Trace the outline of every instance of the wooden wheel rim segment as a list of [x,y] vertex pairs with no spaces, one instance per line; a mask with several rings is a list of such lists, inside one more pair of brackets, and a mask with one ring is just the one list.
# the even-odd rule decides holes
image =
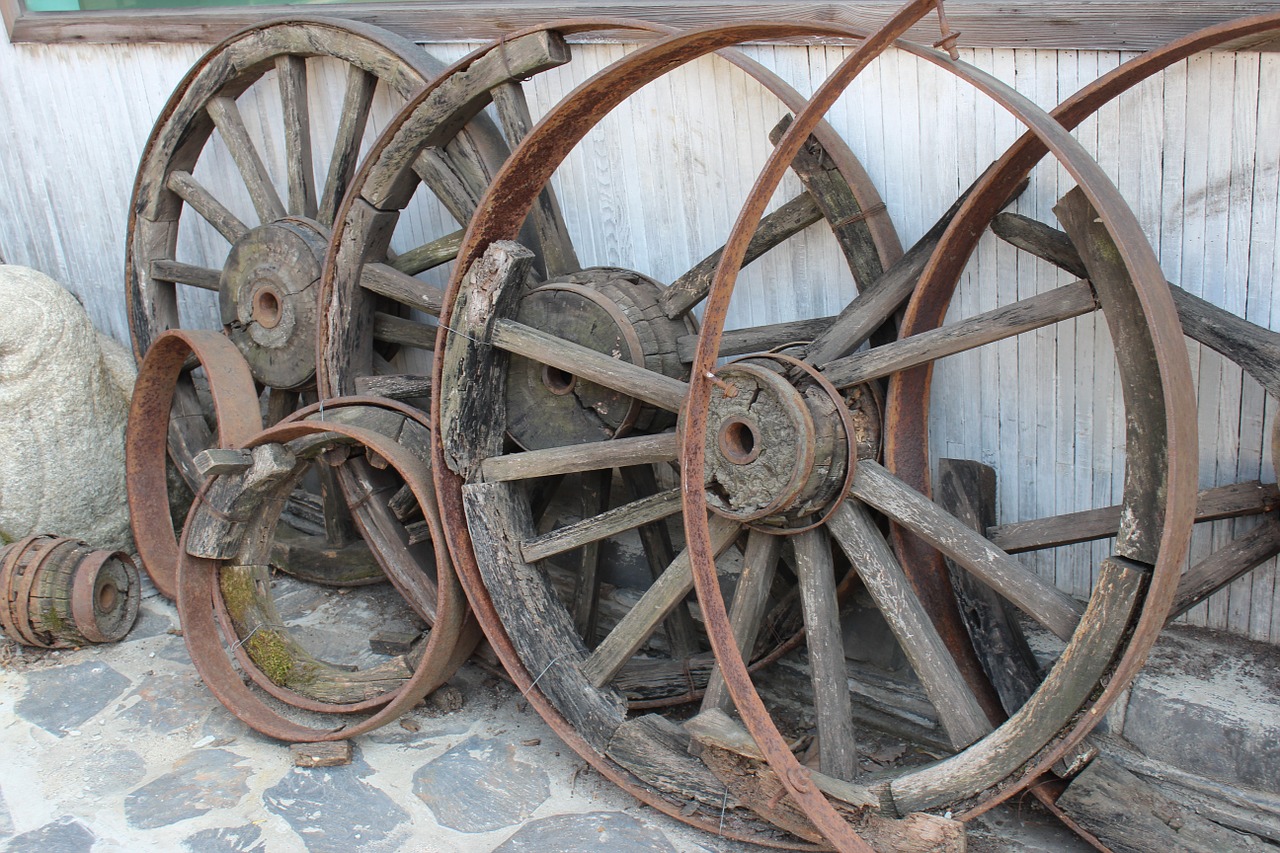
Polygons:
[[206,373],[212,398],[220,447],[238,447],[263,429],[254,381],[239,350],[220,332],[205,330],[170,330],[160,334],[143,358],[133,393],[125,436],[127,500],[136,547],[144,569],[162,594],[175,599],[177,588],[178,540],[171,521],[166,463],[172,404],[188,358],[193,356]]
[[[806,812],[827,838],[834,842],[854,846],[859,844],[848,827],[811,783],[808,771],[796,764],[785,744],[770,727],[770,721],[754,692],[741,661],[735,661],[736,650],[727,631],[727,618],[722,601],[714,600],[719,596],[706,597],[707,588],[714,584],[712,564],[706,527],[700,520],[688,526],[691,544],[702,539],[702,554],[695,562],[695,576],[702,599],[708,622],[711,626],[718,656],[735,699],[755,738],[779,774],[790,794],[804,806]],[[540,171],[548,160],[552,161],[576,140],[565,130],[569,120],[564,113],[557,112],[556,137],[548,132],[531,136],[504,169],[494,186],[491,197],[502,197],[506,203],[503,207],[488,206],[474,223],[460,257],[465,261],[460,268],[465,269],[491,241],[513,236],[514,229],[527,207],[514,201],[518,193],[546,178],[551,170]],[[1171,522],[1163,527],[1162,567],[1176,562],[1178,553],[1185,547],[1186,534],[1190,525],[1188,492],[1194,493],[1194,475],[1185,464],[1187,446],[1194,448],[1194,442],[1189,442],[1186,430],[1178,430],[1176,425],[1170,442],[1174,449],[1169,478],[1170,498],[1167,506]],[[1165,291],[1165,305],[1159,305],[1159,294],[1146,294],[1149,300],[1157,301],[1156,323],[1161,351],[1166,354],[1161,367],[1172,389],[1165,389],[1169,398],[1186,397],[1189,386],[1189,372],[1185,367],[1185,353],[1182,371],[1178,371],[1176,361],[1170,366],[1170,329],[1172,313]],[[442,455],[436,455],[436,477],[445,517],[459,521],[463,516],[458,500],[458,479],[445,472]],[[686,483],[693,483],[694,489],[685,491],[686,517],[701,518],[689,510],[697,510],[703,503],[696,487],[701,481],[701,473],[696,467],[700,460],[700,445],[696,442],[685,442]],[[709,345],[707,340],[719,334],[717,329],[710,332],[705,331],[695,368],[694,388],[704,404],[711,384],[703,376],[717,352],[714,341]],[[864,44],[845,67],[846,73],[851,68],[857,70],[855,63],[865,65],[869,58],[887,46],[897,31],[881,31],[876,37]],[[797,122],[793,127],[791,140],[797,145],[789,150],[782,143],[776,150],[772,162],[778,165],[774,179],[778,178],[809,128]],[[1134,276],[1141,282],[1153,282],[1151,270],[1155,265],[1145,241],[1135,247],[1130,239],[1126,244],[1127,250],[1139,255],[1145,250],[1147,261],[1142,275]],[[474,589],[473,566],[467,565],[462,546],[455,546],[455,555],[468,580],[468,588],[478,600],[474,602],[477,608],[490,605],[479,598]],[[920,3],[908,8],[893,22],[902,28],[928,11],[930,4]],[[752,224],[738,230],[737,258],[731,258],[727,249],[721,271],[740,262],[748,230]],[[1107,217],[1124,219],[1126,210],[1121,203],[1117,211],[1114,197],[1106,197],[1099,206]],[[1050,134],[1059,148],[1070,145],[1059,138],[1064,135],[1059,128],[1055,137],[1052,123],[1038,121],[1035,125],[1038,129]],[[643,50],[633,54],[631,70],[634,74],[627,82],[632,83],[641,76],[635,68],[658,51],[655,47],[637,61],[633,57],[645,54]],[[1096,167],[1092,170],[1068,149],[1066,159],[1073,167],[1086,170],[1090,176],[1096,174]],[[594,101],[590,107],[584,106],[577,109],[572,118],[581,119],[589,112],[599,113],[604,110]],[[1146,649],[1131,645],[1126,653],[1127,660],[1141,659]],[[746,38],[761,37],[748,27],[731,29]],[[708,38],[706,32],[670,39],[668,43],[677,43],[682,39]],[[797,28],[789,26],[770,33],[771,36],[795,34]],[[819,110],[824,109],[815,97],[815,106],[807,118],[814,119]],[[761,209],[772,189],[771,185],[758,202]],[[458,288],[459,278],[455,277],[450,289],[451,298]],[[728,300],[722,284],[718,289],[722,302]],[[616,84],[625,72],[619,71],[609,82]],[[999,90],[989,81],[981,81],[984,88]],[[433,413],[438,419],[440,403],[437,397]],[[821,91],[830,96],[834,86],[828,85]],[[1151,608],[1160,610],[1160,601],[1155,597]],[[1123,236],[1131,239],[1135,229],[1130,227]],[[536,171],[515,173],[521,167]],[[624,59],[613,70],[630,63]],[[758,210],[753,212],[755,221],[760,217]],[[510,180],[515,190],[505,183],[504,179]],[[695,464],[695,470],[689,470],[690,461]],[[441,370],[438,359],[436,379]],[[721,316],[716,318],[717,323],[724,322]],[[920,51],[929,59],[930,52]],[[755,709],[748,707],[755,700]],[[437,454],[442,452],[437,442]],[[1098,204],[1099,198],[1090,199]],[[699,449],[690,451],[695,444]],[[1100,191],[1091,186],[1095,194]],[[446,325],[450,318],[445,315]],[[1164,284],[1161,276],[1159,286]]]
[[[395,208],[396,175],[407,171],[415,153],[410,131],[405,130],[409,115],[430,97],[433,88],[443,85],[437,81],[407,106],[375,145],[355,183],[366,187],[375,178],[383,189],[381,195],[349,196],[337,223],[326,266],[323,298],[326,316],[321,333],[320,386],[325,394],[351,390],[355,387],[350,353],[341,339],[335,340],[331,332],[348,327],[352,313],[347,295],[352,291],[352,270],[359,262],[364,242],[384,226],[379,208]],[[713,832],[722,829],[717,822],[691,818],[648,788],[628,771],[608,760],[582,739],[534,686],[535,678],[520,662],[508,639],[494,625],[492,606],[481,614],[490,623],[486,628],[514,679],[561,737],[618,784],[664,811]],[[878,197],[843,142],[824,125],[816,134],[834,159],[854,164],[840,167],[854,189],[884,264],[893,261],[901,251]],[[575,21],[549,27],[568,34],[596,29],[636,29],[634,22],[606,20],[602,21]],[[772,75],[738,56],[733,61],[749,67],[750,72],[781,96],[794,111],[803,105],[803,99],[782,89]],[[473,566],[463,580],[472,596],[485,596]],[[495,47],[488,47],[456,64],[450,73],[459,73]],[[468,552],[458,559],[471,560],[469,540],[465,548],[451,546],[456,553]],[[508,36],[506,43],[541,29],[537,28]],[[449,526],[465,524],[459,512],[449,519]]]
[[[439,565],[435,623],[411,678],[395,691],[372,704],[380,708],[358,723],[331,729],[298,725],[271,707],[247,686],[221,645],[218,613],[217,578],[223,560],[192,556],[186,550],[186,539],[192,527],[189,522],[184,532],[181,560],[178,569],[178,608],[186,642],[194,664],[211,691],[237,717],[261,733],[286,741],[314,741],[343,739],[372,730],[395,719],[453,674],[474,648],[474,642],[462,642],[467,612],[463,593],[449,566],[438,525],[433,537]],[[331,422],[299,421],[268,428],[248,443],[248,447],[289,442],[303,437],[330,435],[344,437],[375,451],[403,477],[420,503],[431,500],[430,484],[420,461],[394,441],[370,430]],[[212,478],[204,484],[191,513],[201,512],[203,498],[217,478]],[[470,630],[466,635],[474,641],[475,632]],[[357,710],[371,710],[369,703]]]

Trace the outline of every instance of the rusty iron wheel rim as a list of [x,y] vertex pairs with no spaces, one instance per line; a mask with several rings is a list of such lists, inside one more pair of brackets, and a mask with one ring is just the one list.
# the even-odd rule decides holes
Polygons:
[[[327,729],[300,725],[275,710],[245,684],[222,645],[215,592],[219,564],[227,561],[192,556],[186,552],[185,540],[191,524],[186,525],[178,573],[178,607],[186,642],[194,664],[211,691],[233,714],[259,732],[281,740],[298,741],[339,740],[372,730],[394,720],[450,677],[471,652],[477,632],[464,630],[467,613],[462,591],[449,567],[439,530],[434,531],[439,572],[435,607],[436,621],[412,676],[375,708],[363,707],[374,712],[357,723]],[[318,435],[340,435],[374,450],[403,476],[420,502],[431,499],[430,484],[418,460],[393,441],[373,431],[335,423],[299,421],[266,429],[252,440],[248,447]],[[201,489],[202,498],[216,478],[212,478]],[[193,505],[193,514],[201,510],[202,500]]]
[[126,490],[133,535],[143,567],[161,593],[172,600],[176,595],[176,571],[179,557],[178,536],[171,522],[167,474],[168,430],[175,394],[187,361],[191,356],[206,371],[220,447],[238,447],[262,429],[262,423],[254,383],[241,354],[221,332],[171,330],[159,335],[141,363],[132,398],[125,436]]

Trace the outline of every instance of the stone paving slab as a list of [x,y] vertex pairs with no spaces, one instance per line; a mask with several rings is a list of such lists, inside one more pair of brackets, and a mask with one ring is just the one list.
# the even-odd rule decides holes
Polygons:
[[[0,668],[0,850],[57,853],[165,850],[219,853],[322,851],[424,851],[440,853],[607,850],[611,853],[748,853],[763,849],[700,832],[646,807],[612,785],[564,746],[507,682],[469,664],[451,682],[462,702],[419,706],[398,723],[355,740],[354,763],[339,768],[295,769],[287,746],[262,737],[241,724],[204,689],[188,659],[171,604],[152,594],[144,600],[143,630],[119,644],[58,653],[22,650]],[[974,831],[981,850],[1086,850],[1057,825],[996,826],[988,819]],[[1027,827],[1047,834],[1048,846],[1036,846]]]

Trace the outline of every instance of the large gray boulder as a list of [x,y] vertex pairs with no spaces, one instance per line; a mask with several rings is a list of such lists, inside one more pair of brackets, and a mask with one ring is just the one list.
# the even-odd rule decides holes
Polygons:
[[99,548],[131,548],[125,489],[124,432],[135,373],[132,356],[124,347],[97,331],[76,298],[44,273],[23,267],[0,265],[0,536],[12,540],[38,532],[77,537]]

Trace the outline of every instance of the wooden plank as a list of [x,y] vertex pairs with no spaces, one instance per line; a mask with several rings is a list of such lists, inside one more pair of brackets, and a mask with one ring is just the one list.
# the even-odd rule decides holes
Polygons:
[[681,506],[680,489],[676,488],[646,497],[557,529],[521,544],[521,554],[526,561],[532,563],[617,534],[670,516],[680,511]]
[[1187,569],[1181,577],[1168,620],[1173,620],[1239,577],[1280,554],[1280,522],[1272,516],[1257,527],[1214,552],[1210,556]]
[[375,340],[433,351],[438,333],[439,327],[381,312],[374,312],[373,335]]
[[[1041,519],[1030,520],[991,527],[986,530],[986,537],[995,545],[1010,554],[1115,536],[1119,528],[1122,505],[1105,507]],[[1202,491],[1198,495],[1195,520],[1201,522],[1272,512],[1280,507],[1280,490],[1275,485],[1252,481],[1232,484]]]
[[[547,277],[551,278],[579,271],[581,267],[556,197],[549,183],[540,193],[530,214],[533,228],[537,238]],[[534,124],[521,82],[503,82],[491,89],[491,96],[508,141],[513,149],[526,137]]]
[[188,172],[179,170],[169,174],[166,179],[166,187],[176,194],[230,242],[234,243],[248,231],[248,227],[233,214],[207,189]]
[[607,467],[622,467],[671,461],[679,456],[679,437],[674,431],[650,436],[643,436],[489,457],[482,462],[482,478],[489,482],[500,482],[595,470]]
[[521,324],[513,320],[501,319],[493,325],[492,342],[495,347],[554,367],[673,412],[680,411],[688,391],[687,383]]
[[[744,267],[787,239],[822,219],[822,213],[813,197],[807,192],[789,201],[777,210],[762,219],[750,241],[743,262]],[[677,317],[689,311],[703,300],[709,292],[714,274],[723,252],[721,247],[672,282],[659,301],[668,317]]]
[[930,500],[904,484],[875,462],[868,460],[859,460],[852,494],[906,527],[959,564],[1062,639],[1070,639],[1082,612],[1080,604],[1033,573],[981,535],[965,526]]
[[[729,614],[730,623],[739,653],[748,661],[756,644],[768,605],[768,598],[774,579],[781,552],[782,538],[753,529],[749,534],[743,561],[743,569],[739,576]],[[701,707],[702,711],[715,710],[728,711],[732,702],[718,665],[710,675]]]
[[941,358],[1031,331],[1091,312],[1098,307],[1087,281],[1080,281],[991,311],[829,362],[823,368],[824,375],[839,388],[845,388],[896,372],[929,363]]
[[[948,560],[952,585],[955,589],[961,613],[979,659],[1007,714],[1011,714],[1024,704],[1040,684],[1039,667],[1016,617],[1007,603],[988,587],[975,581],[963,568]],[[994,521],[996,509],[996,473],[993,468],[970,460],[940,459],[938,463],[938,480],[935,487],[939,505],[964,524],[977,531],[982,531]]]
[[317,213],[311,134],[311,125],[306,58],[294,55],[284,55],[276,58],[276,68],[281,100],[281,108],[285,131],[284,138],[285,143],[288,210],[291,215],[315,218]]
[[956,749],[962,748],[986,735],[992,727],[929,616],[916,596],[907,578],[865,507],[847,502],[836,511],[828,522],[831,535],[848,557],[889,625],[938,713],[939,719]]
[[206,110],[214,122],[238,169],[261,223],[266,223],[285,217],[286,210],[278,195],[259,153],[250,137],[238,107],[234,99],[226,96],[216,96],[207,103]]
[[444,293],[439,287],[404,273],[386,264],[370,263],[363,266],[360,278],[360,285],[366,290],[392,299],[411,308],[431,314],[439,314],[443,303]]
[[432,387],[430,375],[402,374],[393,375],[373,375],[357,377],[355,385],[357,394],[377,396],[398,400],[416,399],[430,396]]
[[[891,0],[873,0],[853,6],[828,2],[749,2],[745,0],[720,0],[692,5],[674,0],[638,3],[531,4],[480,9],[458,0],[412,0],[390,6],[346,3],[326,5],[324,13],[377,24],[418,41],[477,41],[495,39],[517,29],[571,16],[636,18],[686,28],[775,20],[832,22],[864,30],[877,29],[900,6]],[[1251,14],[1262,14],[1275,9],[1270,3],[1211,0],[1156,3],[1145,0],[1100,4],[1086,0],[1069,0],[1049,15],[1037,0],[951,0],[946,10],[952,29],[961,32],[961,47],[1019,46],[1058,49],[1113,50],[1147,50],[1209,25]],[[128,15],[112,12],[32,12],[18,7],[15,0],[3,0],[6,20],[12,19],[10,38],[16,42],[195,42],[210,43],[260,21],[264,13],[255,8],[168,10],[130,10]],[[908,32],[907,38],[930,44],[938,38],[937,22],[930,18]]]
[[[652,580],[656,580],[675,558],[676,554],[669,527],[665,519],[657,519],[639,526],[638,531]],[[689,605],[686,601],[678,606],[663,624],[670,653],[675,660],[690,659],[700,652],[699,638],[701,633],[694,623]],[[633,502],[659,496],[661,492],[653,466],[639,465],[620,469],[622,480]]]
[[317,218],[322,224],[331,225],[358,166],[360,149],[378,80],[376,76],[352,64],[348,69],[339,123],[318,211]]
[[196,266],[177,261],[164,259],[157,259],[152,261],[149,267],[149,276],[157,280],[185,284],[211,291],[218,291],[220,287],[221,271]]
[[798,534],[794,536],[795,559],[811,674],[819,756],[819,770],[838,779],[853,780],[857,771],[858,751],[847,682],[844,677],[845,654],[830,539],[822,527]]
[[[600,687],[608,683],[621,668],[640,648],[666,617],[693,589],[693,575],[688,551],[684,550],[644,594],[639,601],[601,642],[582,667],[583,674],[593,685]],[[714,514],[709,517],[712,548],[717,556],[730,546],[741,528],[738,523]]]
[[459,251],[464,232],[460,229],[445,236],[399,254],[387,263],[390,267],[408,275],[413,276],[453,260]]

